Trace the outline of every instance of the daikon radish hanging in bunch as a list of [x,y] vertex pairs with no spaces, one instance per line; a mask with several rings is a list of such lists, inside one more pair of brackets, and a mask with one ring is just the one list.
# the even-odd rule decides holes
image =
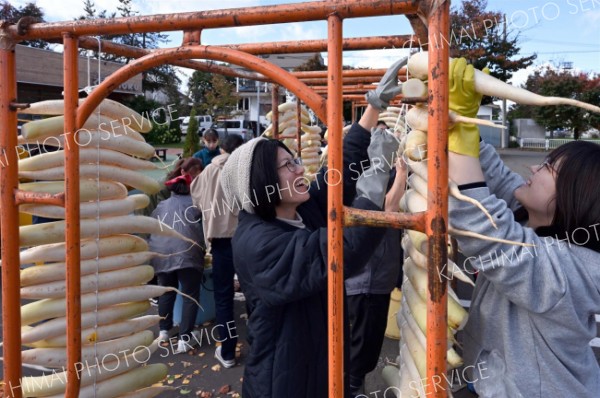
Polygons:
[[[151,396],[156,392],[147,388],[167,376],[167,368],[163,365],[139,366],[149,359],[157,344],[150,328],[158,323],[159,317],[144,315],[149,306],[148,300],[173,289],[146,284],[155,274],[149,260],[161,254],[149,252],[147,242],[132,234],[145,233],[163,234],[187,240],[171,227],[154,218],[132,215],[135,210],[146,207],[150,201],[146,195],[159,190],[157,182],[138,171],[157,167],[146,159],[154,155],[154,150],[139,133],[149,131],[151,124],[135,112],[109,100],[96,109],[102,115],[92,117],[84,130],[78,131],[76,142],[80,151],[81,305],[82,373],[86,373],[86,362],[92,369],[96,364],[96,374],[81,379],[83,396],[110,397],[134,392],[140,396]],[[65,208],[44,204],[29,204],[21,206],[21,211],[58,220],[42,224],[20,227],[20,246],[26,249],[21,252],[21,297],[38,300],[21,306],[23,345],[33,348],[22,351],[22,363],[49,368],[61,368],[66,365],[65,233]],[[64,154],[63,150],[27,158],[19,163],[19,177],[39,180],[35,182],[19,184],[21,189],[55,194],[64,190]],[[51,140],[63,147],[66,141],[61,128],[63,117],[39,120],[24,129],[23,139],[31,141],[43,138],[49,146]],[[46,396],[63,395],[66,383],[41,383],[47,375],[31,381],[29,391],[24,389],[25,396]],[[32,105],[28,112],[38,110],[43,114],[61,114],[61,100]],[[129,196],[126,185],[145,193]],[[126,361],[132,354],[136,360]],[[124,119],[135,122],[123,124]]]

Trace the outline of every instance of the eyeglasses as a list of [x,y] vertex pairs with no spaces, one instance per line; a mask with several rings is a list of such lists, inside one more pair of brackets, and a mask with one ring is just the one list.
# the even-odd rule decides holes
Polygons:
[[299,158],[293,158],[295,159],[290,159],[286,160],[286,162],[278,167],[276,168],[279,169],[286,167],[291,173],[295,173],[297,171],[298,167],[302,166],[302,160]]
[[539,172],[540,171],[544,168],[545,168],[549,169],[547,170],[553,173],[554,169],[548,160],[545,161],[539,165],[535,171],[535,173]]

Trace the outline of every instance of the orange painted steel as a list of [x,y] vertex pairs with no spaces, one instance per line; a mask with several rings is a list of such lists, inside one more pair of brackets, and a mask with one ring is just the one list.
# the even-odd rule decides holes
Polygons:
[[64,51],[63,61],[64,85],[64,107],[65,155],[64,159],[65,169],[65,192],[67,192],[65,203],[66,276],[67,362],[67,380],[65,398],[75,398],[79,396],[80,380],[78,373],[77,364],[81,363],[81,311],[80,260],[80,212],[79,149],[75,139],[75,132],[79,129],[76,125],[76,118],[78,102],[78,51],[77,38],[70,34],[65,34],[63,39]]
[[[426,228],[428,239],[428,282],[427,319],[427,372],[425,386],[425,393],[428,397],[443,398],[447,396],[448,386],[438,387],[446,375],[447,329],[447,285],[445,276],[448,251],[447,247],[448,237],[448,152],[447,148],[449,93],[448,79],[449,61],[448,46],[430,46],[428,72],[428,88],[429,104],[428,131],[437,133],[428,135],[428,206]],[[442,1],[429,17],[429,36],[440,34],[448,38],[449,28],[449,1]]]
[[[278,54],[308,52],[321,52],[327,50],[327,40],[305,40],[301,41],[288,41],[265,43],[256,43],[242,44],[222,45],[222,47],[229,48],[253,54]],[[371,37],[349,38],[344,39],[342,44],[343,50],[361,50],[391,48],[405,48],[411,41],[411,35],[400,35],[396,36],[377,36]]]
[[172,59],[181,59],[200,58],[217,60],[236,64],[257,71],[270,78],[279,84],[283,84],[300,99],[306,103],[321,120],[325,120],[325,114],[326,103],[324,99],[315,93],[307,86],[294,77],[288,72],[281,68],[255,56],[237,51],[218,47],[201,45],[199,46],[190,46],[171,49],[158,50],[141,58],[132,61],[117,72],[107,77],[86,99],[78,111],[77,126],[82,126],[84,121],[89,117],[91,113],[107,95],[127,80],[141,72],[170,61]]
[[412,213],[395,213],[375,211],[364,210],[346,207],[344,209],[344,226],[367,226],[391,228],[404,228],[418,231],[425,232],[426,212]]
[[342,90],[342,18],[338,15],[333,14],[328,17],[328,83],[327,124],[329,130],[328,143],[329,150],[328,165],[328,215],[327,233],[328,237],[328,333],[329,387],[329,398],[342,398],[344,394],[343,374],[344,362],[343,344],[344,340],[343,316],[344,312],[344,287],[343,228],[344,213],[343,204],[343,187],[341,174],[343,169],[342,138],[342,123],[343,113]]
[[[114,43],[107,40],[100,40],[101,49],[98,42],[95,38],[85,37],[79,38],[79,46],[82,48],[109,53],[130,58],[139,58],[152,53],[152,50],[148,50],[126,45]],[[263,81],[271,81],[263,75],[242,70],[237,70],[220,65],[190,60],[172,60],[171,64],[177,66],[233,77],[238,77],[252,80]]]
[[[349,92],[360,92],[364,93],[377,87],[377,85],[367,85],[359,84],[357,85],[344,85],[343,84],[342,89],[344,93]],[[311,86],[311,88],[317,92],[325,91],[327,90],[327,86]]]
[[14,192],[17,205],[24,204],[46,204],[59,206],[64,207],[65,203],[65,193],[63,192],[56,194],[18,190]]
[[4,397],[22,398],[21,384],[21,325],[20,302],[20,271],[19,248],[19,223],[18,208],[14,194],[18,188],[17,151],[17,117],[16,108],[11,105],[17,100],[16,65],[14,43],[0,41],[0,151],[4,160],[0,164],[0,192],[1,248],[2,265],[1,269],[2,279],[2,318],[4,389]]
[[[351,70],[342,70],[342,78],[349,77],[360,77],[373,76],[382,77],[385,73],[387,69],[355,69]],[[294,76],[300,79],[319,78],[327,78],[327,71],[299,71],[297,72],[291,72]],[[398,74],[400,77],[407,74],[406,68],[401,68]]]
[[[343,83],[347,85],[354,84],[362,84],[375,83],[381,80],[382,75],[375,76],[349,77],[343,77]],[[327,85],[327,77],[317,78],[302,78],[301,76],[300,80],[305,83],[309,85]],[[399,76],[400,81],[406,81],[406,75]],[[294,74],[295,72],[291,73]]]
[[357,0],[338,0],[336,1],[318,1],[246,8],[237,8],[196,12],[179,13],[104,19],[85,20],[32,24],[20,35],[16,26],[9,26],[8,33],[16,40],[45,39],[60,38],[63,32],[69,32],[78,36],[90,35],[117,34],[204,29],[259,25],[292,22],[318,21],[327,19],[329,15],[337,15],[341,18],[348,18],[404,14],[415,14],[418,10],[418,1],[376,0],[371,1]]
[[279,114],[278,110],[279,102],[279,86],[274,84],[272,87],[272,114],[271,118],[272,122],[272,128],[274,140],[279,138]]
[[302,136],[302,105],[301,103],[298,99],[296,105],[296,124],[297,128],[296,137],[297,143],[298,157],[301,157],[302,147],[301,134]]

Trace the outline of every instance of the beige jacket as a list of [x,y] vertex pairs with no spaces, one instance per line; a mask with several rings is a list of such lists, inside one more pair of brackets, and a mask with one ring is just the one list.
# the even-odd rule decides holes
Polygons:
[[219,180],[222,169],[225,163],[230,155],[226,153],[216,156],[213,160],[194,180],[191,185],[191,196],[194,204],[202,213],[202,220],[204,236],[205,240],[208,246],[213,238],[231,238],[235,231],[238,221],[238,212],[235,208],[233,212],[225,205],[226,199]]

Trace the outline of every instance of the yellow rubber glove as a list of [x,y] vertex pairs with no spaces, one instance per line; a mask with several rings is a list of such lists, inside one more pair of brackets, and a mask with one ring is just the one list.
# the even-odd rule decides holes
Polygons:
[[[451,60],[449,70],[449,106],[450,110],[467,117],[475,118],[483,96],[475,91],[475,68],[471,65],[467,65],[466,59],[460,58]],[[477,158],[479,157],[479,129],[475,124],[467,123],[456,123],[449,131],[449,140],[448,145],[449,151]],[[484,72],[489,74],[489,70],[485,67]]]

